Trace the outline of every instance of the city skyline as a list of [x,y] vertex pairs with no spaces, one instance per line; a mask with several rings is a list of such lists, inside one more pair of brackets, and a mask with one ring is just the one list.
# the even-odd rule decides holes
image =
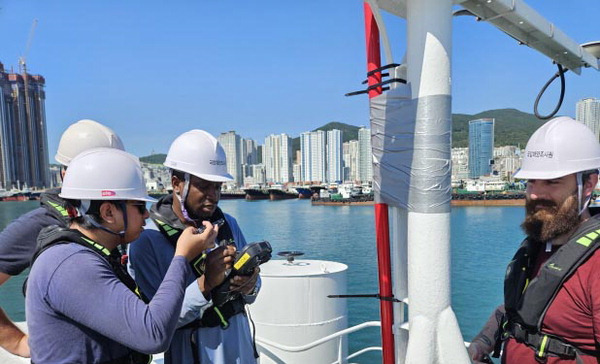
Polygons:
[[[250,164],[256,163],[257,156],[256,149],[264,147],[264,143],[262,144],[257,140],[252,139],[240,134],[240,140],[241,146],[240,153],[245,153],[242,158],[250,158],[252,162]],[[289,136],[292,140],[296,139],[300,140],[300,134],[310,132],[308,129],[295,137],[285,132],[264,132],[268,136],[262,139],[266,139],[269,135],[277,135],[284,134]],[[159,151],[153,150],[146,155],[136,155],[141,158],[164,154],[162,155],[166,155],[166,151]],[[462,118],[466,116],[473,116],[473,120],[478,119],[474,116],[481,113],[500,112],[504,112],[504,110],[486,110],[473,115],[457,115]],[[587,101],[591,100],[597,103],[600,103],[600,99],[594,98],[586,98],[577,101],[575,107],[577,116],[577,105],[583,101]],[[527,115],[539,122],[539,127],[546,121],[537,119],[532,113],[525,113],[517,110],[518,113],[522,113],[523,115]],[[356,128],[356,133],[360,129],[366,126],[360,126],[343,123],[335,122],[333,123],[347,125],[345,126]],[[322,129],[333,122],[329,122],[312,131],[325,130],[325,134],[329,129]],[[221,131],[214,134],[215,138],[222,134],[226,133],[225,131]],[[500,120],[502,122],[506,122],[510,120],[505,117]],[[516,145],[518,144],[499,144],[499,146],[510,145]],[[51,157],[51,164],[57,164]],[[358,141],[358,135],[353,139],[348,139]],[[237,133],[237,130],[229,130],[229,131]],[[563,116],[560,113],[554,117]],[[497,124],[498,119],[494,117]],[[576,116],[572,117],[577,120]],[[520,146],[524,147],[525,143]],[[453,114],[454,118],[457,114]],[[295,161],[296,156],[293,156]],[[466,139],[468,143],[468,136]],[[247,143],[254,143],[252,145]],[[532,133],[535,130],[531,130]]]
[[[45,75],[48,95],[46,100],[49,154],[53,156],[61,134],[71,123],[84,118],[95,119],[114,129],[122,138],[127,150],[139,156],[166,151],[176,136],[191,129],[204,129],[214,135],[232,129],[247,138],[259,140],[274,132],[295,136],[334,120],[358,126],[370,126],[367,96],[343,97],[346,93],[360,88],[366,72],[362,2],[281,3],[268,1],[260,7],[245,3],[183,1],[173,4],[150,0],[144,3],[89,0],[85,2],[68,0],[58,3],[34,0],[24,2],[4,2],[0,10],[0,31],[7,36],[0,51],[0,61],[8,68],[17,68],[17,59],[23,55],[33,19],[39,20],[27,57],[29,73]],[[535,97],[547,79],[557,71],[552,62],[489,25],[469,17],[456,17],[453,21],[452,96],[454,113],[473,114],[483,110],[510,108],[531,112]],[[594,15],[600,12],[600,3],[574,0],[565,8],[563,4],[538,0],[528,0],[529,5],[580,44],[597,39]],[[584,68],[580,77],[569,71],[564,105],[559,114],[575,117],[575,102],[585,97],[598,97],[599,72]],[[406,22],[382,13],[391,41],[393,60],[399,63],[406,49]],[[540,109],[542,113],[553,109],[559,89],[553,84],[541,100]]]

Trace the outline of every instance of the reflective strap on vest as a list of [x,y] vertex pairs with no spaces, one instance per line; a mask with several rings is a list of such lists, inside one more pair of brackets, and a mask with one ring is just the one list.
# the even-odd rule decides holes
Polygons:
[[69,216],[68,211],[62,206],[58,204],[51,201],[46,201],[47,205],[48,204],[58,211],[63,217],[68,218]]
[[92,240],[86,238],[82,236],[81,239],[86,242],[97,251],[101,252],[102,253],[106,256],[110,256],[110,251],[105,247],[97,243]]
[[240,313],[245,313],[245,302],[242,296],[241,296],[236,299],[228,302],[219,307],[212,306],[205,310],[201,319],[197,319],[179,328],[178,330],[190,329],[195,329],[205,327],[214,327],[221,326],[221,328],[226,329],[229,327],[229,318],[230,318]]
[[581,353],[578,349],[555,336],[541,333],[531,333],[517,323],[505,325],[507,335],[512,337],[519,342],[527,345],[535,350],[535,355],[537,359],[543,359],[550,355],[566,358],[574,358]]
[[180,232],[182,231],[178,229],[177,229],[158,219],[154,219],[154,222],[170,237]]
[[220,324],[223,329],[227,329],[229,325],[228,319],[226,319],[219,309],[218,307],[214,307],[214,311],[218,317],[220,321]]

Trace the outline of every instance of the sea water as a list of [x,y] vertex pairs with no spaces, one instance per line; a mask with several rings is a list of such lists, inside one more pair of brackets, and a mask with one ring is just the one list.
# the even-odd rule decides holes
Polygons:
[[[348,265],[347,280],[349,294],[373,294],[378,292],[374,221],[374,211],[372,206],[311,206],[310,201],[303,200],[264,201],[225,200],[219,203],[222,209],[236,218],[248,242],[266,240],[270,242],[274,251],[295,250],[305,252],[302,258],[337,261]],[[458,207],[451,210],[452,273],[452,302],[464,339],[468,341],[476,334],[494,309],[502,300],[502,287],[505,268],[524,236],[519,227],[524,215],[523,207]],[[27,271],[20,276],[11,279],[0,288],[0,305],[14,321],[25,320],[24,300],[21,291],[22,283]],[[365,321],[378,320],[379,302],[372,298],[350,298],[348,302],[349,325],[355,325]],[[0,228],[4,228],[9,222],[23,213],[39,206],[39,201],[23,202],[0,202]],[[349,335],[349,353],[368,346],[380,346],[380,328],[371,328]],[[380,353],[368,353],[357,358],[353,362],[376,363],[381,361]]]

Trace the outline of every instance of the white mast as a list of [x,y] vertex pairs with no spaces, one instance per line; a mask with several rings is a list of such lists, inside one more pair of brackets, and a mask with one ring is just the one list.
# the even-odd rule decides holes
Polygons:
[[[412,173],[410,203],[408,211],[408,266],[409,318],[410,332],[405,363],[470,363],[455,315],[451,307],[450,276],[450,168],[449,163],[451,135],[451,77],[452,35],[452,0],[407,0],[407,82],[411,89],[416,112],[413,162],[411,168]],[[439,181],[439,190],[430,190],[428,181],[433,177]]]
[[[405,279],[408,274],[409,332],[408,346],[404,357],[404,335],[399,335],[403,315],[395,313],[396,363],[470,363],[451,303],[450,288],[450,170],[451,112],[452,0],[365,0],[371,4],[407,20],[407,85],[401,85],[371,100],[372,136],[374,159],[374,186],[379,190],[380,202],[389,204],[394,296],[403,299],[406,292]],[[600,45],[596,42],[580,46],[520,0],[455,0],[480,19],[489,22],[514,38],[579,74],[584,67],[599,69]]]

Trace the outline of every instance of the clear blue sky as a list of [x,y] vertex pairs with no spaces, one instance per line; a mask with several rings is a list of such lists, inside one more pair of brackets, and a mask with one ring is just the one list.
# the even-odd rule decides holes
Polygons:
[[[368,124],[368,104],[365,96],[343,97],[344,93],[359,89],[366,74],[362,2],[357,0],[287,1],[192,0],[188,1],[46,0],[0,0],[0,32],[3,36],[0,59],[7,69],[17,65],[17,59],[23,53],[33,19],[39,20],[27,59],[29,71],[46,77],[46,103],[50,156],[54,155],[60,135],[69,124],[81,118],[95,119],[113,128],[123,139],[127,149],[138,156],[167,151],[170,143],[180,133],[195,128],[204,129],[216,135],[223,131],[234,130],[243,137],[256,139],[262,145],[265,136],[274,133],[286,133],[294,137],[334,120],[359,126]],[[550,60],[525,46],[518,46],[515,41],[488,24],[475,21],[467,16],[454,19],[453,80],[453,113],[471,113],[490,109],[514,108],[531,113],[538,90],[556,70]],[[600,39],[600,1],[528,0],[530,5],[579,43]],[[568,73],[566,98],[560,113],[573,116],[575,102],[584,97],[600,97],[600,72],[585,68],[581,76]],[[386,15],[386,25],[392,41],[395,61],[400,61],[405,51],[405,21]],[[542,114],[551,111],[557,98],[558,83],[554,84],[541,105]]]

